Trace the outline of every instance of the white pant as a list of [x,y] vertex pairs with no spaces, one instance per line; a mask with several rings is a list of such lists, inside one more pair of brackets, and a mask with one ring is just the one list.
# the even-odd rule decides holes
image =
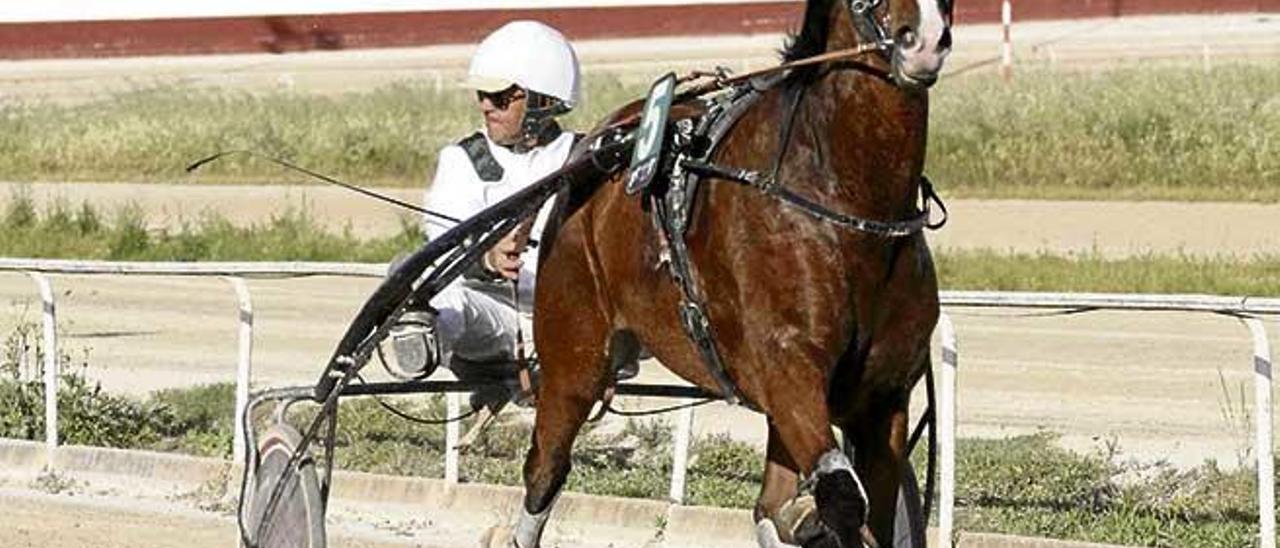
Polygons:
[[525,330],[523,336],[527,345],[532,343],[529,317],[517,312],[511,283],[492,283],[461,279],[452,282],[429,302],[438,312],[436,329],[442,363],[448,366],[455,355],[469,362],[512,361],[517,341],[517,330],[523,325]]

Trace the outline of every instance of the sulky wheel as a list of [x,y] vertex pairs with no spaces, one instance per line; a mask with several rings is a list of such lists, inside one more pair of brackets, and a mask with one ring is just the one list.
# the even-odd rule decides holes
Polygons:
[[909,465],[904,468],[895,515],[893,548],[926,548],[926,536],[927,518],[923,512],[921,495],[913,468]]
[[[314,460],[305,453],[291,471],[285,471],[290,458],[296,451],[302,437],[295,429],[285,424],[275,424],[261,437],[258,447],[258,463],[246,491],[245,532],[253,548],[325,548],[324,506]],[[276,487],[281,481],[285,484],[270,515],[265,515]]]

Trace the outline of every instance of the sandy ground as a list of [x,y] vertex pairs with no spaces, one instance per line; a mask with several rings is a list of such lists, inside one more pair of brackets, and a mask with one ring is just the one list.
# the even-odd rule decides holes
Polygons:
[[[398,81],[416,80],[440,87],[455,86],[474,48],[467,45],[417,48],[271,54],[224,55],[122,59],[0,61],[0,98],[39,99],[73,103],[133,89],[163,86],[230,88],[254,91],[287,90],[311,93],[338,93],[364,90]],[[1220,16],[1169,16],[1017,23],[1014,28],[1016,62],[1037,65],[1084,67],[1165,60],[1192,61],[1211,67],[1226,62],[1280,58],[1280,17],[1275,14],[1241,14]],[[680,71],[724,65],[739,72],[774,65],[783,36],[764,34],[747,36],[582,41],[575,44],[586,74],[613,73],[625,79],[649,80],[671,69]],[[1000,25],[974,25],[955,28],[955,48],[946,69],[952,73],[993,70],[1001,51],[1002,31]]]
[[[1247,255],[1280,253],[1279,204],[993,200],[956,200],[946,201],[951,215],[946,229],[929,234],[931,245],[945,249],[994,249],[999,251],[1077,253],[1096,252],[1112,258],[1151,253],[1183,253],[1193,255]],[[320,223],[336,231],[348,228],[358,237],[371,238],[393,236],[413,214],[337,187],[276,185],[270,186],[232,185],[99,183],[0,183],[0,211],[20,192],[27,192],[42,210],[59,201],[75,207],[85,201],[108,213],[132,203],[141,207],[151,227],[175,229],[200,219],[201,214],[214,213],[240,225],[261,223],[288,210],[305,210]],[[409,203],[422,203],[422,190],[389,188],[376,190]]]
[[[1016,311],[954,311],[962,348],[960,424],[964,435],[998,436],[1046,430],[1064,434],[1069,445],[1079,448],[1105,447],[1109,442],[1146,460],[1168,459],[1189,466],[1210,456],[1232,466],[1248,446],[1251,387],[1240,398],[1240,383],[1247,381],[1250,363],[1248,334],[1234,320],[1195,314],[1098,313],[1063,317],[1017,317]],[[80,361],[87,352],[91,374],[109,389],[139,394],[159,388],[233,380],[236,357],[236,302],[230,285],[217,279],[55,276],[63,348]],[[1219,203],[986,201],[954,200],[950,225],[930,236],[934,246],[952,249],[990,248],[1005,251],[1099,252],[1109,256],[1157,253],[1254,255],[1280,251],[1275,219],[1280,217],[1280,205]],[[260,222],[284,207],[306,207],[330,227],[350,226],[359,236],[387,236],[400,228],[399,213],[389,207],[328,187],[103,184],[41,184],[28,187],[37,202],[89,200],[107,209],[138,202],[155,226],[172,226],[210,210],[242,223]],[[250,280],[255,310],[254,382],[258,387],[312,383],[338,338],[377,280],[321,277],[300,280]],[[764,424],[749,413],[718,404],[699,409],[699,432],[724,432],[761,444]],[[0,273],[1,322],[38,321],[35,286],[21,273]],[[654,363],[645,368],[646,381],[673,380]],[[415,190],[387,190],[405,200],[415,200]],[[11,195],[0,187],[0,203]]]
[[[1046,430],[1063,434],[1069,446],[1089,448],[1116,444],[1125,453],[1149,461],[1165,459],[1185,467],[1213,457],[1233,467],[1239,454],[1250,446],[1252,400],[1250,338],[1238,321],[1213,315],[1160,313],[1097,313],[1052,317],[1009,311],[951,309],[962,348],[959,397],[961,435],[1001,436]],[[230,285],[215,279],[55,276],[62,349],[79,363],[87,353],[89,376],[101,380],[105,389],[140,394],[159,388],[234,381],[236,358],[236,303]],[[322,278],[250,281],[255,309],[254,386],[262,387],[313,383],[357,307],[372,290],[376,280]],[[759,444],[763,441],[763,421],[749,412],[716,404],[698,409],[695,428],[699,433],[724,432]],[[6,328],[19,320],[38,321],[38,302],[29,278],[14,272],[0,274],[0,298],[5,308],[0,324]],[[642,381],[671,382],[676,379],[652,361],[642,368]],[[1280,342],[1280,323],[1269,323],[1273,344]]]
[[[81,484],[69,491],[53,494],[26,484],[11,482],[0,490],[0,540],[6,548],[63,548],[74,546],[101,548],[176,548],[236,546],[238,537],[234,515],[221,510],[200,509],[195,501],[181,497],[143,497],[132,491]],[[410,516],[408,511],[380,512],[343,508],[334,511],[327,522],[329,546],[344,548],[453,548],[475,545],[478,537],[473,531],[436,526]],[[567,548],[592,548],[586,545],[561,544]],[[417,508],[420,517],[430,510]]]

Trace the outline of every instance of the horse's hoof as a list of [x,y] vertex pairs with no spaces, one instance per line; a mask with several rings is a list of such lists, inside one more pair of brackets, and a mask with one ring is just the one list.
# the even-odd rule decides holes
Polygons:
[[480,539],[480,548],[510,548],[517,547],[514,537],[514,530],[508,526],[492,526],[483,533]]
[[779,538],[784,545],[801,546],[809,546],[811,542],[826,534],[819,518],[814,497],[807,495],[803,495],[782,504],[773,520]]

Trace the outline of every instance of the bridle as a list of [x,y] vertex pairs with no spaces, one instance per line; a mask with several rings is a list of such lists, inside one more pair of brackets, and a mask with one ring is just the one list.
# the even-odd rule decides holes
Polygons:
[[[861,43],[878,45],[880,54],[885,57],[897,42],[897,38],[890,33],[892,26],[890,10],[885,9],[882,14],[877,14],[877,10],[883,5],[887,6],[891,0],[847,0],[847,5],[854,29],[858,35]],[[954,0],[929,0],[938,2],[938,7],[948,25],[950,25],[954,6]]]
[[878,50],[881,55],[886,55],[895,44],[895,40],[888,32],[889,13],[886,9],[883,16],[878,16],[876,10],[887,0],[848,0],[847,6],[854,28],[862,43],[879,45]]

